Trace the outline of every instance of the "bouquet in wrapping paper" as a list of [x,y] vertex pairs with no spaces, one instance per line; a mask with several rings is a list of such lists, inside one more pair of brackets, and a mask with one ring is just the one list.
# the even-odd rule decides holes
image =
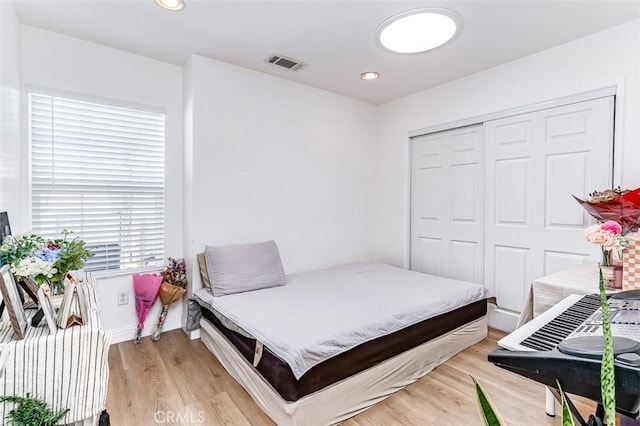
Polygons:
[[574,197],[590,215],[600,222],[614,221],[618,223],[622,226],[622,233],[625,235],[630,232],[636,232],[640,227],[640,188],[632,190],[623,190],[619,188],[592,193],[589,200],[582,200],[574,196]]
[[152,341],[158,341],[170,306],[181,298],[186,291],[187,284],[185,263],[183,259],[168,258],[169,264],[162,273],[162,283],[159,290],[159,296],[163,306],[161,313],[158,320],[156,330],[152,336]]
[[162,276],[155,274],[133,274],[133,280],[136,303],[135,306],[139,321],[138,322],[134,343],[139,344],[141,341],[141,337],[144,326],[144,322],[147,315],[158,297],[159,289],[163,279]]
[[588,200],[582,200],[573,196],[591,216],[599,222],[585,230],[585,236],[587,240],[601,247],[602,252],[601,269],[605,275],[605,279],[609,287],[623,288],[623,254],[626,250],[633,235],[640,227],[640,188],[631,190],[618,188],[600,192],[596,191],[590,194]]

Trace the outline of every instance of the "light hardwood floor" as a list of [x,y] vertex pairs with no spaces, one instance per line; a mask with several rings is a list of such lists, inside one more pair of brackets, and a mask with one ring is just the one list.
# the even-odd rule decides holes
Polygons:
[[[180,329],[164,333],[158,343],[145,337],[140,345],[124,342],[112,346],[109,355],[110,375],[107,405],[113,426],[167,425],[273,425],[272,421],[263,413],[244,390],[228,374],[199,340],[190,341]],[[543,386],[496,367],[487,361],[487,354],[496,348],[496,341],[505,334],[491,330],[488,338],[457,355],[418,381],[357,416],[343,422],[343,426],[403,425],[480,425],[471,374],[482,383],[507,423],[511,425],[559,425],[561,419],[548,417],[544,410],[544,390]],[[577,406],[584,415],[593,412],[594,404],[576,397]]]

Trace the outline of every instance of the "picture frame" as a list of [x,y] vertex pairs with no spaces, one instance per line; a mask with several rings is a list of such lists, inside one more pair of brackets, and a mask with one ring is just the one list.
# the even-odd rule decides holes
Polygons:
[[11,325],[15,335],[19,339],[23,339],[28,325],[26,316],[22,302],[20,298],[18,287],[10,270],[9,265],[0,266],[0,290]]
[[[18,284],[22,289],[27,296],[36,304],[40,303],[39,302],[37,294],[39,286],[30,278],[25,278],[18,282]],[[29,307],[28,305],[29,301],[25,299],[25,307]]]
[[87,318],[87,305],[85,289],[75,277],[68,276],[65,280],[65,292],[60,306],[58,310],[56,322],[59,328],[64,329],[74,325],[85,325]]
[[52,305],[50,299],[45,292],[44,287],[39,287],[37,294],[40,306],[43,311],[44,315],[50,334],[54,334],[57,330],[57,326],[56,322],[55,313]]

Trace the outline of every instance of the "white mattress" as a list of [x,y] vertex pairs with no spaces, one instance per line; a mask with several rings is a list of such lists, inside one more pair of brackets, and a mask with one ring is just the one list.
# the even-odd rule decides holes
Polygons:
[[483,299],[487,296],[486,290],[482,285],[419,273],[383,264],[351,264],[287,276],[286,285],[282,286],[213,298],[208,292],[200,290],[196,296],[210,304],[212,308],[225,316],[266,346],[277,356],[288,363],[297,379],[312,367],[334,356],[365,342],[400,330],[408,326]]

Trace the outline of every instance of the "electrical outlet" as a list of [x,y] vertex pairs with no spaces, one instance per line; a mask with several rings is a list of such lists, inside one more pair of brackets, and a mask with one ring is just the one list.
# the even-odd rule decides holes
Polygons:
[[129,302],[129,292],[127,291],[122,291],[118,293],[118,305],[127,305]]

